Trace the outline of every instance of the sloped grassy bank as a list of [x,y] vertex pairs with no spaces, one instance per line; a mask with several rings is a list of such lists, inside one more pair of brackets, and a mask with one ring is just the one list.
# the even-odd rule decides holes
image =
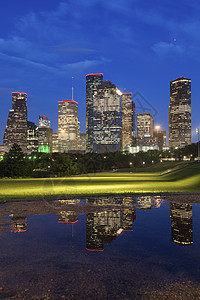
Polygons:
[[200,163],[196,163],[169,170],[166,172],[148,172],[136,173],[110,173],[92,174],[62,178],[32,179],[0,179],[0,199],[33,198],[54,197],[80,196],[99,195],[128,194],[153,194],[157,193],[161,194],[172,193],[200,193]]

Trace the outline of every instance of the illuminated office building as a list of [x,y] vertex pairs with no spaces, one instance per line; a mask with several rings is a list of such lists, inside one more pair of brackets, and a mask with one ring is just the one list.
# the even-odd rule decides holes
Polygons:
[[86,131],[87,149],[88,151],[92,151],[93,149],[93,97],[94,95],[97,91],[97,87],[103,84],[103,74],[99,73],[96,74],[90,74],[86,75]]
[[3,142],[4,145],[12,146],[15,142],[16,143],[21,147],[23,151],[27,151],[27,94],[25,93],[13,92],[12,95],[12,108],[9,112],[7,123],[5,130]]
[[78,142],[78,150],[82,151],[86,151],[86,133],[79,133]]
[[51,153],[52,151],[52,129],[47,127],[39,127],[38,130],[38,152]]
[[183,147],[191,143],[191,79],[187,79],[182,77],[170,82],[170,94],[169,117],[169,147]]
[[58,133],[53,133],[52,136],[52,151],[53,153],[58,152],[58,147],[59,149],[58,144]]
[[121,150],[121,136],[122,120],[121,97],[122,93],[116,88],[116,86],[109,81],[104,81],[102,85],[98,87],[94,95],[93,100],[93,151],[101,153],[106,152],[113,152]]
[[137,114],[137,137],[143,139],[145,137],[152,137],[153,135],[153,128],[154,126],[153,121],[153,117],[151,113],[139,113],[141,114]]
[[133,144],[133,110],[132,93],[123,93],[122,96],[122,131],[121,129],[122,148],[123,152],[125,150],[127,150],[128,145],[130,148]]
[[38,134],[38,152],[51,153],[52,153],[52,135],[53,131],[52,130],[50,127],[50,121],[47,117],[43,115],[42,118],[40,115],[39,117]]
[[192,210],[192,206],[193,205],[189,204],[170,203],[170,208],[171,228],[171,234],[172,242],[179,244],[177,245],[185,246],[193,244],[193,227]]
[[59,152],[67,152],[70,150],[78,150],[78,104],[76,101],[72,100],[64,100],[58,102],[58,146]]
[[29,153],[33,152],[37,152],[38,150],[38,127],[35,123],[28,121],[27,124],[27,150]]
[[136,135],[135,124],[135,104],[132,100],[132,105],[133,119],[133,137],[134,139]]
[[163,150],[164,149],[162,148],[167,146],[167,132],[165,131],[154,131],[153,133],[153,137],[157,139],[157,142],[159,150]]
[[39,116],[39,127],[46,127],[50,128],[50,121],[44,114],[43,116]]

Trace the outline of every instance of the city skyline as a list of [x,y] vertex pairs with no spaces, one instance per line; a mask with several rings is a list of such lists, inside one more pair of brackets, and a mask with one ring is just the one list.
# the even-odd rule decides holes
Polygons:
[[[47,7],[44,2],[22,1],[12,4],[12,11],[10,7],[11,3],[8,1],[2,6],[0,14],[1,33],[0,40],[1,81],[0,88],[1,117],[0,134],[1,145],[9,109],[11,109],[10,100],[10,94],[14,91],[26,92],[28,96],[28,119],[36,123],[39,115],[46,114],[51,121],[53,130],[57,133],[57,101],[64,99],[71,99],[71,78],[74,77],[74,98],[79,104],[79,120],[81,124],[81,132],[85,132],[86,117],[85,90],[85,74],[102,72],[105,79],[110,79],[122,92],[127,91],[134,95],[138,91],[157,112],[154,117],[155,123],[160,125],[162,130],[166,130],[168,126],[168,113],[167,108],[170,101],[169,82],[182,76],[192,79],[192,140],[197,142],[196,127],[200,127],[198,112],[200,108],[200,103],[198,98],[199,58],[200,42],[198,38],[200,4],[194,1],[190,2],[183,0],[181,5],[172,1],[162,2],[157,5],[157,1],[151,3],[146,0],[142,2],[137,0],[124,2],[117,0],[115,2],[94,0],[92,4],[87,1],[80,0],[76,2],[68,1],[62,2],[50,0]],[[133,100],[136,104],[136,113],[144,112],[137,109],[141,107],[133,96]]]

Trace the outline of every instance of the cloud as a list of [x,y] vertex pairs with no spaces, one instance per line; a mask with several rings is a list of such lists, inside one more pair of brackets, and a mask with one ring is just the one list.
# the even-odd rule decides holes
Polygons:
[[160,42],[159,42],[154,45],[153,46],[152,48],[155,53],[160,55],[173,54],[183,54],[185,49],[184,48],[183,46],[178,46],[172,43]]

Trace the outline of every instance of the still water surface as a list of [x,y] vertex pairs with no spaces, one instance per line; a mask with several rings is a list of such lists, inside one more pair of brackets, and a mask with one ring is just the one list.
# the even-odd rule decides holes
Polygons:
[[200,279],[200,204],[184,203],[158,196],[119,197],[102,197],[86,199],[74,199],[50,201],[30,201],[10,202],[0,205],[0,298],[16,297],[26,299],[34,298],[67,299],[166,299],[173,299],[175,295],[181,299],[194,299],[199,297]]

